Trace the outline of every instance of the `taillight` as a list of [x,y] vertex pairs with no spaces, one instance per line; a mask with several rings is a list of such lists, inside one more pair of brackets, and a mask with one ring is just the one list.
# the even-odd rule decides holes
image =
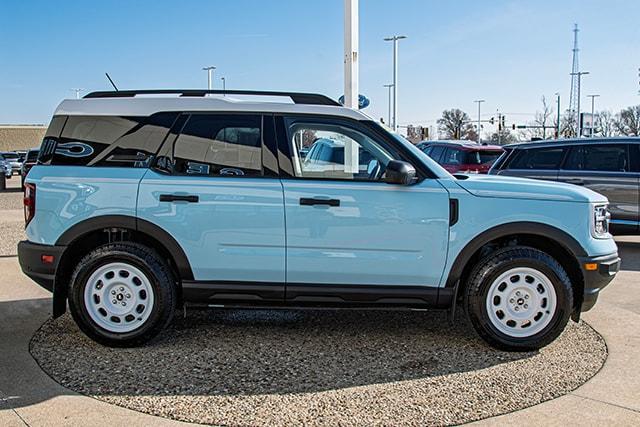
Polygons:
[[33,218],[35,214],[36,196],[36,188],[35,184],[29,183],[25,183],[24,195],[23,202],[24,208],[25,228]]

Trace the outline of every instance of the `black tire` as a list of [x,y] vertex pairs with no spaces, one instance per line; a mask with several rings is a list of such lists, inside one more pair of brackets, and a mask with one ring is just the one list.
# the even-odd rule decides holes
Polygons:
[[[101,344],[112,347],[131,347],[140,345],[152,339],[171,322],[175,310],[177,298],[176,283],[169,267],[155,251],[143,245],[126,242],[103,245],[93,250],[79,262],[71,278],[69,293],[69,305],[72,316],[79,327],[88,337]],[[113,262],[122,262],[133,266],[143,272],[146,276],[153,291],[153,304],[150,310],[149,317],[134,330],[126,332],[112,332],[102,327],[91,318],[84,300],[85,288],[90,277],[97,269]]]
[[[569,277],[563,268],[554,258],[542,251],[528,247],[507,247],[499,250],[483,259],[476,265],[471,274],[466,289],[464,303],[469,320],[481,338],[495,348],[508,351],[531,351],[540,349],[555,340],[563,331],[570,317],[573,305],[573,290]],[[501,332],[491,321],[487,312],[486,303],[491,285],[502,274],[517,267],[525,267],[534,269],[544,274],[550,281],[555,291],[557,300],[555,313],[551,314],[551,320],[543,329],[533,335],[525,337],[514,337]]]

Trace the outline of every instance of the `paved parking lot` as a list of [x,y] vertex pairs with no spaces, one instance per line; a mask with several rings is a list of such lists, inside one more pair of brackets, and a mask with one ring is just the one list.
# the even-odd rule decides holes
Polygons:
[[[110,424],[123,425],[176,424],[176,422],[143,414],[77,394],[58,384],[43,372],[29,353],[29,343],[33,335],[50,314],[50,295],[21,274],[15,256],[15,242],[22,237],[22,212],[20,208],[20,193],[0,193],[0,235],[4,240],[0,262],[0,338],[0,425],[103,425],[108,417]],[[623,261],[622,271],[613,283],[604,291],[596,308],[583,316],[606,340],[609,354],[602,370],[584,385],[562,397],[506,415],[481,421],[480,424],[517,424],[596,425],[607,424],[640,425],[640,343],[638,328],[640,320],[640,238],[618,238]],[[402,385],[404,378],[396,377],[388,384]],[[465,411],[474,411],[472,404]],[[570,365],[561,369],[571,369]]]

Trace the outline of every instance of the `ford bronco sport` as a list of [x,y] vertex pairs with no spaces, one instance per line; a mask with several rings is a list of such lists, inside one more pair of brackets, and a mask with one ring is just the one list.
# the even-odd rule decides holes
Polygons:
[[58,106],[42,144],[38,162],[26,178],[24,204],[27,240],[18,244],[19,259],[24,273],[53,293],[53,317],[61,316],[68,306],[77,324],[90,338],[109,346],[139,346],[158,334],[171,320],[176,308],[198,304],[213,307],[318,307],[447,309],[452,320],[457,306],[462,306],[479,335],[495,347],[508,350],[531,350],[547,345],[561,333],[568,321],[594,305],[601,289],[610,282],[620,267],[616,245],[608,231],[607,199],[595,192],[572,185],[506,177],[453,176],[402,137],[389,132],[361,112],[345,108],[325,96],[310,94],[236,91],[144,91],[94,92],[79,100],[65,100]]

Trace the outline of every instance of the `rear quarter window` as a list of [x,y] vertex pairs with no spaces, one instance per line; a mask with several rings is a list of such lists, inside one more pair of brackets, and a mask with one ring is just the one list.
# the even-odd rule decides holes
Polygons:
[[51,128],[60,126],[54,118],[41,147],[40,162],[45,164],[62,165],[138,167],[147,167],[150,161],[157,152],[179,113],[160,113],[147,117],[95,116],[68,116],[58,137]]

